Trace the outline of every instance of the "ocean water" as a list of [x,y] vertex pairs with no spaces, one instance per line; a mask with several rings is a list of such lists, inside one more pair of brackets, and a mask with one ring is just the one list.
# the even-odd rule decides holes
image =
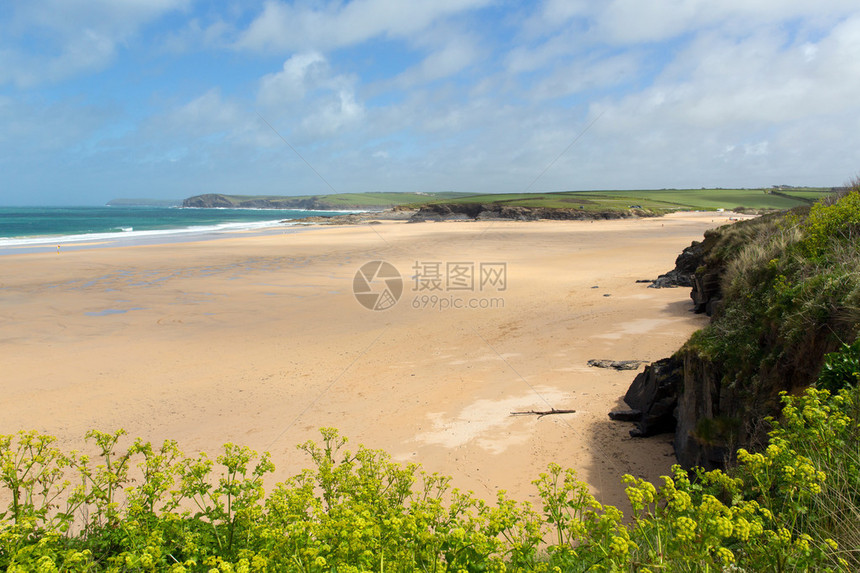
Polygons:
[[285,220],[317,215],[334,215],[340,213],[329,211],[277,210],[267,209],[193,209],[158,207],[101,206],[97,207],[0,207],[0,248],[45,245],[69,244],[98,240],[145,238],[210,234],[244,230],[261,229],[279,224]]

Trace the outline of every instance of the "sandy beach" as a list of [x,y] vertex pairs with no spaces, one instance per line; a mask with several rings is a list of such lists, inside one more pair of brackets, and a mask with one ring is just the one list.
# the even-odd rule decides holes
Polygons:
[[[730,213],[680,213],[661,218],[590,222],[458,222],[321,227],[194,242],[0,256],[0,348],[3,412],[0,434],[31,428],[57,435],[63,448],[81,448],[86,430],[126,428],[130,436],[156,441],[175,438],[186,453],[217,453],[221,443],[232,442],[271,452],[279,480],[308,465],[296,444],[318,437],[318,427],[335,426],[354,443],[387,450],[395,459],[454,476],[453,484],[491,499],[500,488],[519,499],[535,499],[531,482],[551,461],[575,468],[605,503],[623,504],[622,473],[655,479],[673,464],[670,435],[634,440],[627,435],[631,425],[608,420],[636,373],[588,368],[590,358],[657,360],[673,353],[706,319],[691,313],[688,289],[650,289],[635,282],[670,270],[678,253],[707,230],[727,221]],[[353,295],[354,277],[363,263],[385,260],[401,273],[403,289],[398,302],[386,310],[366,310]],[[577,413],[542,417],[509,415],[512,410],[575,409]]]

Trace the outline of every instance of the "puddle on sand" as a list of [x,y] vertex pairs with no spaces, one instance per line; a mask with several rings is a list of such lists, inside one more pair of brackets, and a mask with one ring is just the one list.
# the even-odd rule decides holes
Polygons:
[[123,309],[106,309],[99,311],[93,311],[84,313],[87,316],[105,316],[119,314],[124,314],[130,311],[137,310],[143,310],[143,307],[135,307],[137,308]]

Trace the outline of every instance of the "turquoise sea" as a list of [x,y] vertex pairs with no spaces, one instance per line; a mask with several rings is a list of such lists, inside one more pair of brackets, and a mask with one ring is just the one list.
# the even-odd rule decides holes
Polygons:
[[63,244],[72,246],[76,243],[117,239],[166,239],[217,234],[233,231],[263,229],[277,225],[283,221],[316,215],[335,215],[339,212],[321,211],[255,209],[199,209],[160,207],[101,206],[97,207],[0,207],[0,249]]

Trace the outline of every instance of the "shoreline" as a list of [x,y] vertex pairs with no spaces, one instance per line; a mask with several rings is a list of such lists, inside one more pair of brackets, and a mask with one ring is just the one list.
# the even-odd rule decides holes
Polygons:
[[[19,254],[56,253],[59,245],[61,252],[98,248],[118,248],[200,242],[232,238],[238,236],[248,237],[301,232],[322,227],[385,224],[390,223],[478,223],[511,222],[545,223],[555,221],[570,221],[587,222],[611,220],[650,218],[658,219],[677,215],[710,213],[714,221],[730,222],[756,216],[732,211],[719,212],[703,211],[677,211],[663,215],[635,216],[616,219],[594,218],[570,219],[546,219],[518,220],[504,217],[473,219],[455,215],[446,217],[413,219],[419,210],[397,209],[388,209],[381,211],[344,212],[334,216],[313,216],[297,219],[262,221],[236,224],[239,228],[228,228],[233,224],[226,224],[225,228],[195,227],[132,232],[98,233],[71,235],[38,235],[30,237],[0,238],[0,257]],[[185,209],[199,209],[193,206]],[[252,209],[257,210],[275,210],[271,209]]]
[[244,208],[240,209],[139,207],[16,207],[0,209],[0,217],[5,223],[0,241],[0,252],[11,253],[27,250],[31,252],[64,246],[73,248],[84,243],[107,242],[117,245],[152,244],[161,242],[197,240],[225,233],[281,228],[290,223],[297,224],[303,217],[320,215],[332,217],[351,213],[351,211],[311,211],[304,209],[277,210]]
[[[127,247],[96,245],[46,257],[41,253],[4,255],[7,273],[0,286],[0,339],[4,340],[7,411],[0,433],[32,428],[57,435],[62,445],[80,448],[86,430],[126,428],[130,436],[154,441],[174,438],[187,453],[206,451],[213,457],[227,440],[272,453],[279,482],[306,465],[293,446],[318,436],[317,427],[335,426],[354,443],[387,450],[398,462],[421,462],[425,469],[455,476],[453,484],[491,499],[500,488],[521,499],[532,499],[531,481],[552,461],[575,468],[606,503],[624,503],[622,472],[655,479],[673,464],[668,435],[636,441],[627,436],[630,425],[609,420],[636,372],[603,371],[585,365],[591,358],[656,360],[674,352],[705,319],[689,312],[688,289],[648,289],[634,280],[653,278],[670,269],[679,251],[731,214],[685,213],[660,218],[611,221],[471,222],[307,226],[300,232],[233,233],[208,240]],[[504,305],[494,308],[420,309],[422,292],[413,290],[416,263],[507,263],[507,289],[496,292],[448,292],[446,296],[502,298]],[[369,260],[388,260],[404,278],[403,298],[389,311],[363,309],[352,293],[356,270]],[[510,411],[549,408],[576,409],[574,415],[510,417]]]

